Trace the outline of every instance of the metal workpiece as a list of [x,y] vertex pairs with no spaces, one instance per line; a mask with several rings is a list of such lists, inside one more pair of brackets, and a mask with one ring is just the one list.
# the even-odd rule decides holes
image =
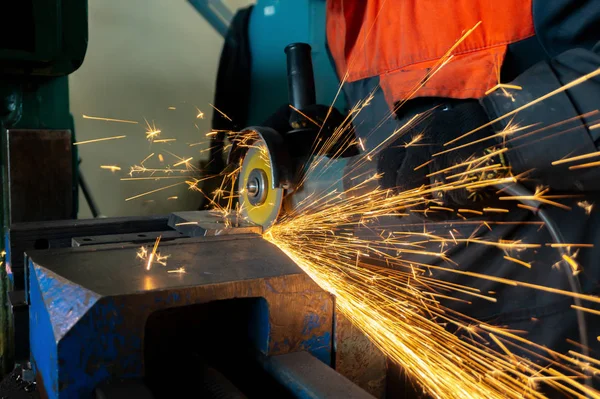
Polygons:
[[38,222],[17,223],[10,225],[9,229],[5,231],[6,252],[6,263],[9,276],[17,290],[27,289],[25,282],[25,253],[31,250],[65,248],[71,247],[73,237],[115,234],[142,233],[156,231],[163,231],[168,229],[166,216],[151,216],[149,217],[122,217],[95,219],[65,220]]
[[[169,255],[167,266],[156,264],[148,271],[145,262],[137,257],[138,245],[122,244],[39,251],[29,253],[31,353],[38,374],[38,386],[49,398],[89,396],[98,384],[110,379],[143,377],[150,365],[145,340],[153,337],[152,348],[159,348],[169,343],[155,339],[168,326],[165,312],[182,312],[203,305],[224,303],[230,300],[255,299],[265,303],[261,311],[246,316],[250,320],[246,327],[256,349],[266,357],[300,351],[308,351],[328,365],[331,361],[334,302],[332,296],[324,291],[279,249],[258,235],[230,235],[226,236],[183,239],[165,243],[157,248],[162,255]],[[182,266],[186,273],[167,273]],[[193,323],[196,317],[186,317],[178,319]],[[239,312],[234,311],[226,316],[240,318]],[[219,324],[211,324],[210,330],[219,329]]]
[[296,352],[262,359],[263,366],[276,380],[290,391],[295,398],[310,399],[336,399],[340,398],[351,399],[374,399],[374,397],[330,367],[326,365],[307,352]]
[[215,211],[183,211],[173,213],[169,216],[168,225],[171,228],[189,237],[196,237],[215,236],[245,234],[262,234],[263,230],[261,226],[249,222],[234,212],[227,216]]
[[95,245],[98,245],[120,243],[126,243],[141,244],[155,241],[159,237],[161,237],[161,243],[176,239],[184,238],[188,237],[180,232],[172,230],[165,230],[167,231],[146,232],[142,232],[122,234],[118,234],[96,235],[80,237],[72,237],[72,247]]

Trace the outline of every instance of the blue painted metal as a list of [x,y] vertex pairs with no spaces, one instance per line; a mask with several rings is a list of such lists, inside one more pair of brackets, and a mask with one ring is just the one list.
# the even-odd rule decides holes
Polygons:
[[223,38],[227,33],[230,23],[233,17],[233,14],[229,8],[220,0],[189,0],[189,2],[206,20]]
[[[339,89],[339,80],[329,56],[326,45],[325,0],[298,0],[292,1],[270,0],[258,0],[252,12],[250,19],[249,34],[252,59],[251,69],[251,90],[248,125],[260,125],[279,107],[288,103],[287,67],[284,49],[288,44],[296,42],[308,43],[311,47],[317,99],[318,104],[331,105]],[[344,113],[345,103],[341,94],[334,105]]]
[[29,252],[30,334],[32,361],[43,383],[41,388],[49,398],[71,398],[88,397],[101,382],[114,378],[135,378],[144,376],[144,338],[147,318],[154,312],[165,309],[234,298],[264,298],[264,304],[253,309],[254,325],[249,326],[249,335],[255,338],[256,347],[263,355],[270,356],[299,351],[309,351],[329,365],[332,356],[333,298],[321,289],[286,256],[258,235],[244,238],[214,237],[166,243],[160,247],[162,252],[171,254],[169,264],[186,265],[187,274],[177,276],[169,274],[160,266],[148,272],[142,263],[135,260],[138,246],[118,244],[112,250],[104,246],[100,252],[91,247]]

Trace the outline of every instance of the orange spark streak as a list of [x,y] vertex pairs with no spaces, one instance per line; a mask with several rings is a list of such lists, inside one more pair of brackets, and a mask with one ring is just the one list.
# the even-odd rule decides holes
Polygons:
[[189,158],[183,160],[173,165],[173,167],[175,167],[179,166],[183,164],[186,164],[193,159],[193,157],[189,157]]
[[469,213],[479,215],[483,215],[483,212],[475,210],[467,209],[462,208],[464,209],[459,209],[458,212],[463,213]]
[[90,116],[83,114],[82,116],[84,119],[97,120],[109,122],[126,123],[133,124],[137,124],[140,122],[129,120],[116,119],[110,118],[98,117]]
[[120,136],[116,136],[108,137],[104,138],[94,139],[83,141],[73,143],[73,145],[79,145],[92,143],[110,140],[121,139],[126,137],[126,135],[122,135]]
[[547,243],[546,246],[549,246],[553,248],[565,248],[572,247],[589,248],[593,248],[595,244],[591,244],[571,243]]
[[492,208],[488,207],[483,209],[484,212],[499,213],[508,213],[509,211],[509,210],[501,208]]
[[170,138],[166,139],[159,139],[152,141],[155,143],[164,143],[176,141],[176,139],[174,138]]
[[575,170],[587,168],[600,166],[600,161],[595,161],[597,162],[593,162],[577,165],[571,166],[570,165],[569,170]]
[[528,268],[531,268],[531,264],[515,258],[508,256],[504,256],[504,259],[508,260],[515,263],[519,264]]
[[155,242],[153,249],[148,258],[147,263],[146,270],[150,270],[152,263],[156,254],[161,237],[162,236],[158,236]]
[[213,105],[214,104],[209,103],[210,106],[224,117],[230,121],[232,121],[232,119],[223,112]]
[[301,115],[312,123],[316,125],[317,127],[322,128],[322,126],[314,120],[304,113],[290,104],[289,103],[289,107],[293,110]]
[[575,305],[571,305],[571,308],[578,310],[579,310],[590,313],[595,315],[599,315],[600,317],[600,311],[593,309],[588,308]]
[[129,201],[147,195],[157,192],[167,189],[183,184],[185,184],[185,182],[182,182],[153,190],[136,195],[125,199],[125,201]]
[[576,161],[584,159],[587,159],[596,157],[600,157],[600,151],[596,152],[595,152],[577,156],[572,157],[559,160],[552,162],[552,165],[557,165]]
[[109,170],[113,172],[118,171],[122,170],[121,169],[119,166],[113,165],[101,165],[100,168],[102,169]]
[[569,256],[565,254],[563,254],[562,257],[571,267],[574,275],[580,272],[580,267],[576,261]]

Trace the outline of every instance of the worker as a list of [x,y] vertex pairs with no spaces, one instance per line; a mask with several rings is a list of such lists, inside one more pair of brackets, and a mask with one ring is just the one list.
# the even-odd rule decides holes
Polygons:
[[[552,162],[566,157],[595,152],[600,148],[600,129],[592,129],[599,123],[600,81],[598,76],[491,125],[487,123],[600,68],[600,2],[593,0],[555,0],[551,2],[531,0],[507,0],[500,3],[481,0],[383,1],[327,0],[327,42],[350,108],[372,95],[369,106],[363,108],[354,121],[354,130],[368,152],[420,113],[422,122],[406,127],[400,137],[372,160],[372,168],[381,174],[380,186],[400,191],[442,182],[445,175],[434,173],[478,155],[506,147],[508,151],[494,159],[532,191],[541,185],[557,193],[569,192],[586,197],[563,199],[569,211],[555,207],[545,207],[565,243],[600,243],[600,213],[593,204],[599,205],[600,169],[569,170],[567,165],[552,166]],[[444,211],[416,212],[391,220],[380,220],[399,230],[422,232],[424,228],[432,234],[474,237],[487,241],[512,240],[541,245],[537,250],[518,252],[492,246],[456,244],[449,254],[458,269],[570,291],[578,287],[564,274],[571,270],[560,251],[545,244],[554,242],[547,229],[540,229],[539,219],[531,210],[518,207],[516,202],[499,201],[495,189],[475,193],[464,190],[447,191],[432,199],[451,209],[467,208],[481,211],[502,202],[501,211],[485,213],[486,227],[479,223],[465,223],[465,215]],[[570,342],[580,342],[582,336],[589,337],[588,346],[600,353],[598,320],[588,316],[583,335],[570,297],[433,270],[433,278],[479,288],[479,292],[494,294],[497,302],[465,296],[466,301],[443,301],[443,305],[469,317],[516,330],[526,330],[528,340],[563,353],[576,348]],[[569,252],[582,270],[573,270],[584,294],[599,294],[600,245]],[[347,167],[346,189],[354,186],[364,175],[364,167],[358,172],[352,159]],[[479,142],[432,158],[435,153],[494,135],[507,127],[513,134]],[[421,264],[444,264],[439,258],[422,255],[409,258]],[[288,119],[274,117],[266,123],[282,129]],[[474,28],[452,51],[452,60],[444,56],[469,29]],[[511,261],[506,258],[521,258],[531,269]],[[418,145],[405,145],[422,132]],[[535,129],[513,129],[533,125],[542,131],[530,135]],[[430,243],[428,249],[439,252],[439,244]],[[499,83],[510,84],[509,88],[498,87]],[[474,130],[467,138],[456,139]]]

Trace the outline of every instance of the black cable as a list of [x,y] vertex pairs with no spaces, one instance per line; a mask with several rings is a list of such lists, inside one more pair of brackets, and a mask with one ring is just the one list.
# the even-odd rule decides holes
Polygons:
[[81,158],[78,163],[78,182],[80,186],[93,217],[96,218],[100,215],[98,208],[91,194],[89,187],[83,177],[81,169],[79,168],[79,164],[81,164]]
[[[557,225],[543,208],[541,208],[538,202],[530,200],[520,200],[522,204],[532,207],[536,209],[535,213],[544,223],[553,240],[557,244],[564,244],[565,241]],[[532,192],[522,185],[517,183],[501,184],[494,186],[501,191],[511,194],[511,196],[524,197],[529,197],[534,196]],[[586,328],[585,315],[581,310],[577,309],[577,319],[579,328],[580,342],[583,347],[584,355],[589,357],[588,336]],[[565,271],[572,291],[581,294],[582,290],[579,279],[574,276],[571,270],[567,269]],[[569,255],[565,248],[561,246],[558,249],[561,255]],[[583,307],[581,299],[577,298],[573,298],[576,306]]]

